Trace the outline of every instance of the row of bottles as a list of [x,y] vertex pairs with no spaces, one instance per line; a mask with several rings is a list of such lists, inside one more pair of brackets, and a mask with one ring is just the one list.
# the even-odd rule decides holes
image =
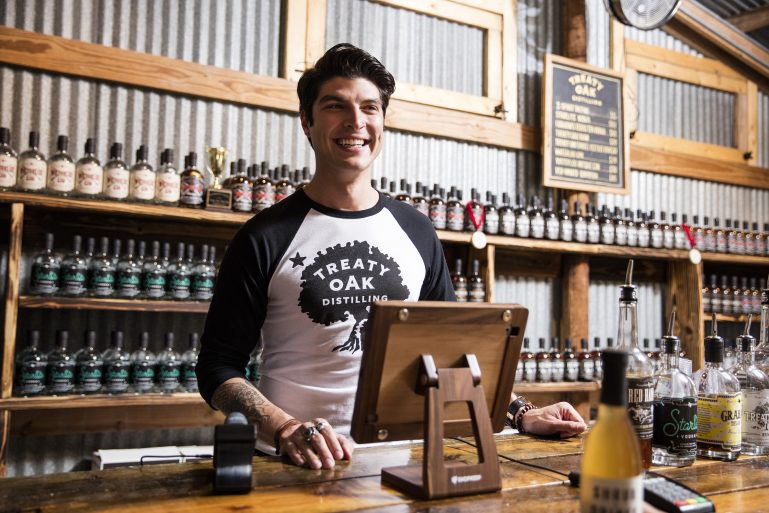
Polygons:
[[[539,351],[535,353],[531,351],[529,338],[524,338],[523,346],[520,354],[518,366],[516,370],[516,382],[536,382],[540,383],[553,382],[570,382],[583,381],[588,382],[602,379],[602,364],[600,344],[600,339],[596,338],[593,351],[588,348],[588,339],[581,339],[579,352],[574,351],[572,339],[568,338],[565,341],[565,348],[562,353],[559,349],[559,337],[551,337],[549,350],[546,346],[546,338],[538,339]],[[613,339],[609,338],[608,347],[613,347]]]
[[150,253],[146,255],[146,244],[143,240],[136,243],[132,238],[126,241],[125,249],[121,252],[121,241],[117,239],[112,240],[112,252],[107,237],[100,237],[98,252],[93,238],[88,237],[85,252],[82,247],[82,237],[78,235],[73,236],[72,251],[61,257],[54,252],[54,234],[46,233],[43,251],[33,258],[29,293],[35,295],[80,297],[89,296],[104,298],[108,297],[210,301],[213,294],[216,277],[216,248],[212,245],[203,244],[200,249],[199,258],[195,258],[195,248],[193,244],[177,243],[176,259],[172,259],[169,242],[152,241]]
[[157,356],[149,349],[150,339],[148,332],[140,333],[137,349],[131,353],[124,347],[124,335],[122,331],[112,331],[109,346],[105,351],[98,351],[96,332],[91,330],[85,331],[82,349],[73,353],[69,348],[69,333],[66,329],[57,331],[54,349],[47,353],[40,351],[40,331],[34,330],[29,333],[27,345],[17,356],[15,364],[14,395],[21,396],[87,394],[107,393],[112,394],[163,392],[198,392],[197,378],[195,372],[199,349],[198,333],[189,334],[189,347],[182,355],[174,350],[174,333],[166,333],[164,348]]
[[761,303],[761,290],[767,287],[766,283],[763,279],[759,288],[757,277],[743,277],[732,276],[730,281],[726,275],[722,275],[719,283],[715,274],[711,274],[710,279],[703,288],[702,295],[703,309],[705,313],[716,313],[730,315],[759,314]]
[[671,214],[669,223],[666,212],[661,212],[658,222],[655,213],[616,207],[612,210],[605,205],[599,210],[593,205],[574,202],[571,215],[566,199],[560,200],[560,208],[556,210],[553,196],[549,194],[543,207],[539,197],[533,196],[528,203],[523,194],[518,194],[516,204],[512,205],[508,194],[503,192],[501,205],[497,203],[497,196],[487,190],[484,203],[477,189],[471,189],[470,201],[464,203],[462,191],[453,186],[447,191],[435,183],[432,189],[418,181],[413,196],[411,185],[403,178],[397,191],[395,182],[383,177],[379,183],[372,179],[372,186],[395,199],[412,205],[429,218],[436,229],[455,231],[482,231],[491,235],[504,235],[561,241],[672,249],[690,249],[692,244],[702,251],[724,252],[752,255],[769,255],[769,223],[765,223],[762,232],[757,222],[726,220],[726,229],[721,228],[718,218],[711,227],[709,217],[704,217],[704,223],[700,225],[698,216],[694,216],[692,225],[688,225],[688,217],[685,213],[680,219],[676,213]]
[[478,259],[474,259],[472,265],[472,272],[469,276],[465,276],[463,272],[464,267],[462,259],[456,259],[455,264],[454,271],[451,275],[452,282],[457,302],[484,302],[486,299],[485,282],[483,278],[480,274],[480,263]]
[[[206,191],[210,180],[208,171],[198,169],[198,154],[192,151],[184,157],[184,166],[181,171],[176,168],[173,148],[166,148],[160,154],[158,167],[154,168],[150,162],[147,146],[141,145],[136,151],[134,164],[129,166],[123,159],[123,145],[115,141],[109,148],[109,158],[103,165],[96,155],[96,141],[92,137],[86,140],[82,157],[77,161],[69,154],[69,138],[65,135],[58,135],[55,153],[48,158],[39,150],[39,133],[33,130],[29,135],[29,148],[18,155],[10,144],[10,130],[3,126],[0,130],[0,191],[39,192],[63,196],[120,201],[129,201],[195,208],[204,208]],[[257,212],[286,197],[310,181],[309,168],[291,172],[287,164],[271,170],[267,162],[247,167],[244,159],[231,162],[230,175],[222,184],[233,191],[232,210],[239,212]]]

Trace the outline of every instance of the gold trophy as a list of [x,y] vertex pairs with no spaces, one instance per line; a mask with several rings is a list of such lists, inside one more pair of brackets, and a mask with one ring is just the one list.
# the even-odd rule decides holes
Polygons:
[[208,155],[208,164],[207,168],[209,172],[213,177],[213,185],[207,189],[205,209],[225,211],[231,211],[232,203],[232,191],[223,188],[220,182],[220,178],[225,168],[226,158],[228,150],[222,146],[212,147],[206,146],[206,152]]

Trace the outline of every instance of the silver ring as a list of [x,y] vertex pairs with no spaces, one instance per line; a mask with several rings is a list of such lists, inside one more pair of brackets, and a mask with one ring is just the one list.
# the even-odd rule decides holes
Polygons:
[[311,444],[312,440],[312,439],[318,432],[318,431],[315,426],[311,426],[305,430],[303,434],[305,443],[309,445]]
[[322,432],[328,425],[327,423],[323,421],[320,421],[315,424],[315,428],[318,432]]

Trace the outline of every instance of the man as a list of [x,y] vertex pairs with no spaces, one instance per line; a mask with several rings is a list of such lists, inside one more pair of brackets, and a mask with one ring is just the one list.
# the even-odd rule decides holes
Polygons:
[[[249,220],[233,239],[223,260],[206,323],[197,370],[201,393],[208,403],[224,412],[241,411],[258,427],[259,448],[273,448],[295,464],[316,469],[334,467],[336,460],[350,459],[354,448],[348,438],[362,350],[361,345],[370,303],[378,299],[455,300],[440,242],[428,220],[413,208],[381,195],[370,186],[371,168],[382,147],[385,113],[395,86],[393,77],[376,58],[353,46],[344,44],[331,48],[298,82],[301,125],[315,153],[316,168],[313,180],[301,190]],[[581,417],[566,402],[540,409],[520,408],[521,427],[532,433],[571,436],[586,429]],[[243,377],[250,354],[261,335],[264,345],[260,384],[258,390]]]

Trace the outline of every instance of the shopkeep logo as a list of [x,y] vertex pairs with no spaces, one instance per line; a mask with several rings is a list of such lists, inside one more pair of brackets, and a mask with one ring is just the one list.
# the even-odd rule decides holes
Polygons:
[[467,475],[463,476],[453,475],[450,479],[452,485],[456,485],[461,484],[480,481],[482,478],[482,474],[474,474],[472,475]]

